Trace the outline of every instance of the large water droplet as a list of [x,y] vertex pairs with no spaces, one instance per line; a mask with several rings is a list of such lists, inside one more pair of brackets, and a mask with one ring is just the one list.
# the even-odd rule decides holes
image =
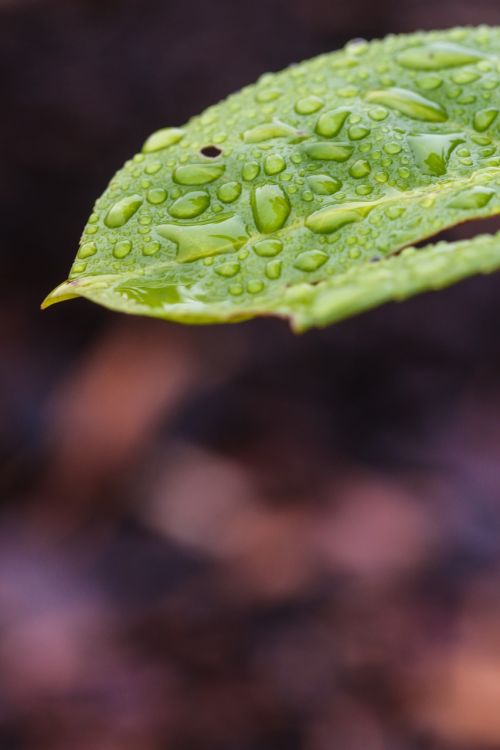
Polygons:
[[313,192],[318,195],[331,195],[337,192],[341,188],[342,184],[338,179],[322,174],[315,174],[309,176],[307,180],[310,187]]
[[388,89],[369,92],[366,97],[368,101],[377,103],[393,109],[413,119],[431,122],[444,122],[448,119],[445,110],[438,104],[410,90],[394,87]]
[[335,137],[341,130],[345,121],[350,113],[350,110],[345,108],[341,108],[336,110],[331,110],[322,114],[319,118],[316,127],[316,133],[323,137]]
[[272,154],[267,156],[264,164],[264,170],[267,175],[272,175],[277,174],[283,171],[286,167],[286,163],[284,159],[278,154]]
[[97,245],[93,242],[87,242],[80,247],[78,254],[78,258],[85,259],[94,255],[97,253]]
[[194,191],[183,196],[176,200],[169,209],[169,213],[174,217],[180,219],[185,219],[194,218],[200,215],[208,208],[210,201],[209,195],[203,191]]
[[282,263],[278,260],[274,260],[267,263],[265,271],[266,275],[270,280],[274,280],[278,279],[281,275],[282,267]]
[[297,131],[292,127],[278,120],[274,120],[273,122],[262,124],[248,130],[243,134],[243,138],[246,143],[257,143],[277,138],[282,138],[297,137]]
[[335,204],[319,210],[308,216],[305,221],[305,226],[315,233],[324,234],[329,234],[334,232],[349,224],[357,222],[365,218],[378,204],[376,201],[371,203],[354,203],[341,205]]
[[428,174],[440,176],[445,175],[450,157],[454,149],[465,140],[462,134],[457,133],[443,135],[433,134],[424,134],[409,136],[408,141],[415,158],[416,163],[423,172]]
[[240,183],[233,181],[224,184],[220,186],[217,192],[218,199],[226,203],[231,203],[235,201],[241,194],[242,189]]
[[246,163],[243,167],[242,172],[242,179],[246,181],[252,181],[259,175],[260,171],[260,166],[258,162],[254,161],[251,161]]
[[160,205],[165,202],[168,196],[167,191],[161,188],[153,188],[148,192],[147,197],[148,202],[154,205]]
[[146,141],[143,147],[143,153],[150,153],[165,149],[166,148],[179,142],[185,136],[185,131],[178,128],[165,128],[167,129],[162,129],[152,134]]
[[248,239],[248,233],[242,219],[235,215],[224,215],[215,220],[189,225],[167,224],[158,226],[157,230],[160,235],[174,242],[177,246],[177,261],[182,262],[191,262],[199,259],[236,251],[240,249]]
[[280,253],[283,248],[283,244],[280,240],[270,239],[265,239],[255,243],[254,250],[257,255],[261,257],[274,257]]
[[324,101],[316,96],[308,96],[297,101],[295,108],[296,112],[301,115],[307,115],[312,114],[316,112],[324,106]]
[[350,158],[353,152],[353,147],[347,143],[337,142],[315,142],[306,144],[303,147],[306,154],[312,159],[329,161],[344,162]]
[[143,203],[143,199],[142,196],[136,194],[134,195],[128,196],[120,200],[109,209],[104,221],[109,228],[119,228],[126,224],[137,211]]
[[498,110],[494,108],[484,109],[476,113],[474,117],[474,126],[475,130],[479,132],[483,132],[487,130],[496,119],[498,115]]
[[193,186],[208,184],[219,178],[223,173],[225,169],[224,165],[206,164],[187,164],[176,168],[173,174],[173,180],[179,184]]
[[318,269],[326,263],[329,257],[326,252],[318,250],[314,250],[310,251],[306,251],[298,255],[293,265],[296,269],[308,272],[312,272]]
[[484,208],[491,200],[495,194],[495,190],[494,189],[482,186],[476,186],[461,193],[450,202],[450,207],[460,209],[473,209]]
[[350,167],[349,172],[352,177],[356,179],[362,178],[366,176],[371,172],[371,168],[369,163],[365,160],[358,160]]
[[268,184],[254,189],[251,201],[253,213],[256,225],[259,231],[265,233],[275,232],[283,227],[287,220],[291,209],[289,200],[287,196],[279,185]]
[[215,272],[219,275],[226,278],[231,278],[235,276],[239,272],[240,268],[240,264],[236,262],[232,262],[230,263],[226,263],[216,267]]
[[485,55],[475,50],[466,48],[452,43],[442,42],[437,42],[425,45],[408,49],[397,55],[396,59],[398,63],[404,67],[416,70],[437,70],[461,66],[475,62],[482,59]]
[[128,256],[132,249],[132,243],[128,240],[119,241],[115,246],[113,250],[113,255],[118,259],[122,259]]

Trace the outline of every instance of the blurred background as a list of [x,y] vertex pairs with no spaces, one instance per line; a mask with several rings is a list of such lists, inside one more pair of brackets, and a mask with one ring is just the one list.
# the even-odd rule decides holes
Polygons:
[[154,129],[177,124],[267,71],[339,47],[351,38],[500,21],[499,0],[254,0],[246,4],[237,0],[0,0],[1,301],[0,305],[0,750],[496,750],[500,744],[500,275],[472,279],[446,291],[386,307],[325,330],[295,338],[283,322],[269,320],[224,327],[187,328],[158,321],[120,317],[79,300],[40,313],[39,302],[67,273],[92,203],[112,175]]

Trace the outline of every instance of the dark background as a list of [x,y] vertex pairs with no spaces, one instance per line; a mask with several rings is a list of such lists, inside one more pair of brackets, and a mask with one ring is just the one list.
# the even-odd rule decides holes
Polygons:
[[265,72],[338,47],[351,38],[500,21],[499,0],[251,0],[186,0],[0,0],[0,259],[0,749],[11,750],[496,750],[500,744],[500,276],[476,278],[440,293],[389,306],[328,329],[296,337],[278,320],[197,329],[115,315],[81,301],[38,312],[40,300],[67,272],[92,204],[111,176],[155,128],[177,124]]

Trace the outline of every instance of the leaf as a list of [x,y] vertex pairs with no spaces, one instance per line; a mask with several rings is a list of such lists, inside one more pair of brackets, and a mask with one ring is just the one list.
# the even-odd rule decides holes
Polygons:
[[383,41],[350,43],[345,49],[269,75],[191,120],[184,128],[166,128],[151,135],[142,149],[113,179],[89,218],[69,279],[48,295],[43,306],[81,296],[111,309],[190,323],[232,322],[262,315],[288,316],[296,330],[322,326],[382,303],[445,286],[473,274],[493,271],[500,267],[500,235],[480,237],[470,241],[399,251],[458,223],[500,214],[500,75],[500,28],[483,27],[389,37]]

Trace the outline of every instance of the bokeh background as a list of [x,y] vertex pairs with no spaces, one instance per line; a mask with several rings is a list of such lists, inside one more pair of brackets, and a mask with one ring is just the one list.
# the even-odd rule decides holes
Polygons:
[[383,308],[328,329],[295,338],[283,322],[263,320],[235,326],[194,328],[115,315],[81,301],[39,312],[39,301],[66,274],[91,205],[115,170],[160,126],[177,124],[265,72],[338,47],[350,39],[463,24],[500,23],[499,0],[186,0],[0,0],[0,259],[0,750],[497,750],[500,743],[500,275],[473,279],[445,291]]

